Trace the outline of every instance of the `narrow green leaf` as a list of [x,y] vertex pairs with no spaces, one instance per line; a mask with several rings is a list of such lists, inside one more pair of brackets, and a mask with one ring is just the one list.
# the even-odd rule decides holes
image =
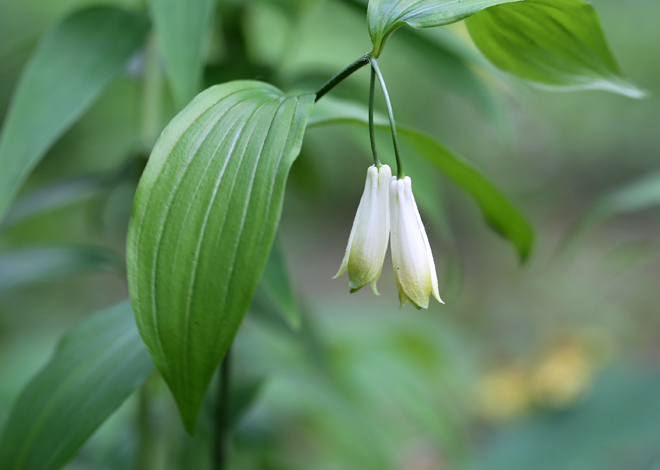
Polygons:
[[91,104],[100,93],[121,70],[128,59],[141,44],[149,26],[144,17],[112,7],[96,7],[79,12],[65,19],[44,35],[23,72],[17,87],[0,136],[0,219],[25,179],[47,150]]
[[4,470],[55,470],[63,467],[95,431],[153,371],[153,364],[139,336],[128,301],[114,307],[97,313],[66,334],[60,343],[53,358],[22,392],[6,424],[0,444],[0,467]]
[[150,0],[150,6],[156,31],[177,106],[181,109],[200,91],[202,71],[204,64],[204,47],[211,24],[215,2],[211,0]]
[[88,199],[97,194],[107,185],[110,179],[108,175],[96,174],[89,174],[63,180],[37,190],[19,199],[10,207],[5,218],[0,225],[0,229],[4,230],[25,220],[40,214],[71,204]]
[[370,0],[368,5],[367,18],[369,32],[373,45],[373,56],[379,57],[387,39],[396,29],[405,24],[418,28],[425,28],[446,25],[462,20],[488,7],[508,2],[515,2],[521,0]]
[[285,183],[291,165],[299,153],[308,116],[313,106],[314,95],[286,97],[275,87],[257,81],[237,81],[213,87],[198,95],[166,128],[156,144],[137,190],[129,232],[127,252],[130,292],[140,332],[155,362],[175,397],[187,430],[193,434],[203,397],[215,370],[231,343],[254,294],[266,263],[275,236],[283,202]]
[[[479,206],[485,219],[494,230],[514,245],[521,260],[526,260],[530,253],[533,243],[533,231],[527,220],[497,188],[471,164],[452,152],[432,137],[422,132],[402,126],[397,126],[398,133],[416,152],[439,170],[448,178],[461,187],[472,196]],[[350,123],[368,126],[367,110],[364,106],[327,97],[318,104],[308,122],[309,127],[329,124]],[[380,128],[389,129],[389,123],[380,116],[375,116],[375,125]]]
[[110,272],[121,273],[125,271],[123,259],[115,252],[99,247],[73,246],[44,246],[22,249],[0,253],[0,291],[12,288],[24,284],[55,279],[65,276],[88,272]]
[[292,289],[287,268],[280,244],[277,239],[272,248],[265,267],[260,284],[260,287],[268,298],[291,328],[295,330],[300,329],[302,321],[302,313]]
[[467,22],[471,35],[479,49],[499,68],[548,89],[572,90],[587,89],[602,89],[635,98],[641,98],[646,94],[626,79],[611,51],[604,34],[596,11],[592,6],[580,0],[526,0],[522,2],[496,6],[470,18]]
[[434,138],[424,133],[411,129],[402,128],[401,134],[419,154],[436,167],[447,177],[459,185],[475,199],[488,223],[496,232],[509,241],[515,246],[522,261],[527,259],[531,251],[533,243],[533,231],[529,223],[508,198],[471,164],[452,152]]

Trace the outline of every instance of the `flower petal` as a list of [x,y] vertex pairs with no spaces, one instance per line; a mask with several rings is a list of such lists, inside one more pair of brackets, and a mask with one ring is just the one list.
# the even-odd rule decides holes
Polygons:
[[411,189],[411,196],[420,232],[424,241],[427,255],[432,284],[432,294],[440,303],[444,304],[445,302],[440,298],[437,275],[434,260],[425,227],[423,223]]
[[376,282],[380,275],[389,240],[389,205],[388,186],[391,175],[391,170],[388,165],[383,165],[379,168],[373,166],[369,168],[364,190],[349,239],[346,253],[337,277],[348,271],[350,291],[354,293],[369,283],[373,291],[377,295]]
[[412,191],[411,181],[409,177],[401,179],[393,177],[390,185],[391,241],[392,257],[400,300],[402,306],[410,301],[418,308],[428,308],[429,302],[429,297],[431,293],[439,300],[436,272],[428,240]]

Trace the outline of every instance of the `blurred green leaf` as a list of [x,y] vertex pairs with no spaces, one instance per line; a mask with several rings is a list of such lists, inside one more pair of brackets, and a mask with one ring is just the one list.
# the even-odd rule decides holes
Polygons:
[[281,210],[288,170],[299,153],[306,122],[314,101],[314,95],[286,97],[276,87],[256,81],[237,81],[213,87],[200,94],[166,128],[155,147],[137,190],[128,239],[129,286],[139,328],[153,358],[176,399],[187,430],[193,434],[203,397],[215,370],[231,343],[256,290],[275,236]]
[[258,400],[259,396],[263,389],[267,381],[266,377],[241,377],[239,381],[232,378],[233,382],[229,400],[230,406],[228,420],[229,427],[234,428],[239,425],[241,421]]
[[482,114],[501,130],[505,130],[508,124],[505,120],[503,105],[473,66],[466,53],[457,52],[458,47],[451,47],[445,43],[450,41],[449,37],[444,41],[433,40],[418,30],[401,30],[401,38],[406,45],[410,56],[415,57],[421,68],[429,72],[442,88],[458,93],[469,100]]
[[459,21],[493,5],[520,0],[465,0],[461,1],[447,0],[369,0],[367,16],[368,28],[374,48],[373,52],[375,57],[379,57],[387,39],[396,29],[405,24],[418,28],[425,28],[445,25]]
[[482,12],[467,20],[470,33],[479,49],[500,69],[549,88],[568,90],[587,89],[601,89],[640,99],[645,93],[626,79],[608,45],[595,9],[590,5],[580,0],[526,0],[522,2],[496,6]]
[[80,201],[85,200],[99,193],[109,183],[109,176],[100,174],[90,174],[67,179],[45,187],[31,193],[21,198],[11,206],[6,216],[0,225],[0,229],[4,230],[27,219],[42,213]]
[[125,271],[123,258],[116,253],[101,247],[69,246],[46,247],[27,248],[8,252],[0,253],[0,291],[12,288],[24,284],[60,278],[65,276],[87,272],[97,271],[123,273]]
[[150,0],[150,6],[156,31],[175,99],[180,110],[200,91],[202,71],[204,64],[205,43],[209,32],[215,4],[214,0]]
[[[485,219],[494,230],[514,245],[521,260],[526,260],[530,253],[533,243],[533,231],[527,220],[499,190],[471,164],[458,156],[432,137],[422,132],[402,126],[397,126],[398,133],[422,157],[439,170],[448,178],[461,187],[473,197],[479,206]],[[330,124],[349,123],[368,125],[368,111],[364,106],[351,102],[343,101],[327,97],[316,106],[308,123],[309,127]],[[381,116],[375,116],[375,126],[389,130],[389,123]]]
[[260,284],[260,287],[268,298],[292,329],[298,330],[302,322],[302,314],[299,306],[292,289],[287,268],[280,244],[277,238],[273,245],[264,270]]
[[[247,369],[260,371],[270,379],[262,401],[271,409],[286,402],[285,408],[294,409],[304,417],[304,436],[314,443],[313,464],[302,468],[318,468],[333,467],[366,470],[389,470],[397,467],[390,460],[392,449],[383,437],[390,431],[379,426],[370,419],[362,403],[356,403],[356,390],[350,387],[348,375],[334,375],[340,368],[329,370],[320,366],[313,358],[309,346],[295,339],[305,339],[299,336],[292,340],[291,330],[276,329],[263,322],[246,322],[237,339],[235,347],[232,351],[239,360],[237,369]],[[261,424],[267,428],[272,427],[274,432],[271,439],[278,443],[287,438],[279,421],[272,419]],[[297,466],[284,464],[284,469]],[[279,395],[274,404],[273,395]]]
[[65,19],[44,35],[29,61],[20,79],[0,136],[0,219],[4,214],[10,202],[27,176],[47,150],[91,104],[100,93],[121,70],[128,59],[141,44],[149,26],[143,17],[116,8],[98,7],[79,12]]
[[4,470],[53,470],[62,468],[94,432],[153,371],[153,365],[136,329],[129,302],[126,301],[110,309],[96,313],[66,334],[62,340],[53,358],[23,391],[13,409],[0,442],[0,467]]
[[273,6],[277,8],[291,19],[296,19],[302,15],[307,9],[319,2],[319,0],[259,0],[259,2],[269,6]]
[[566,242],[571,241],[598,225],[616,216],[628,213],[638,212],[660,206],[660,173],[654,173],[606,194],[595,201],[580,218],[567,237]]

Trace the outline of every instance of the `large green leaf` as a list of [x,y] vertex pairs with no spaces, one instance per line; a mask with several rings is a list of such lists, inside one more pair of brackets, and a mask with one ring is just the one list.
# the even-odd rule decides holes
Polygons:
[[204,64],[204,48],[213,15],[214,0],[150,0],[150,5],[155,27],[177,105],[181,109],[199,92],[201,84],[201,75]]
[[467,21],[470,33],[479,49],[500,69],[551,89],[602,89],[637,98],[644,96],[643,92],[625,78],[608,45],[595,9],[590,5],[580,0],[526,0],[522,2],[496,6],[480,13]]
[[93,271],[123,273],[125,269],[123,259],[116,253],[105,248],[88,246],[42,246],[21,249],[0,253],[0,291],[24,284],[60,278],[64,276]]
[[379,57],[387,39],[396,29],[405,24],[418,28],[425,28],[445,25],[459,21],[472,15],[486,8],[503,3],[521,1],[519,0],[369,0],[367,19],[369,32],[372,40],[374,57]]
[[62,340],[53,358],[22,392],[10,415],[0,442],[0,467],[4,470],[53,470],[62,468],[93,433],[153,371],[153,364],[139,336],[128,301],[109,309],[97,313],[70,331]]
[[[533,231],[527,220],[497,188],[471,164],[452,152],[434,138],[420,131],[397,125],[398,133],[417,153],[472,196],[479,206],[486,220],[492,228],[515,246],[522,261],[530,254],[533,242]],[[365,106],[326,97],[315,109],[307,126],[313,126],[343,123],[352,123],[368,126],[367,111]],[[389,123],[380,116],[375,116],[375,126],[389,130]]]
[[8,205],[27,176],[48,149],[91,104],[100,93],[121,70],[129,57],[135,52],[142,42],[149,26],[144,17],[115,8],[107,7],[98,7],[82,11],[65,19],[44,35],[22,74],[17,87],[0,136],[0,219],[4,214]]
[[255,292],[274,239],[281,211],[285,184],[290,167],[299,153],[307,118],[313,106],[314,95],[286,97],[275,87],[257,81],[237,81],[213,87],[198,95],[168,126],[158,140],[137,190],[128,239],[129,286],[139,328],[153,359],[173,393],[188,431],[193,433],[202,400],[215,369],[230,345]]

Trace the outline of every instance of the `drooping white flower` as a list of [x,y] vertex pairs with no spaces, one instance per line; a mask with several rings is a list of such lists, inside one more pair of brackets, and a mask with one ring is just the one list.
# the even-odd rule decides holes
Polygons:
[[413,195],[410,176],[402,179],[395,177],[391,178],[390,191],[391,250],[395,276],[399,293],[399,298],[402,308],[409,300],[419,309],[428,307],[431,292],[439,302],[444,303],[441,299],[438,290],[438,284],[434,261],[426,233]]
[[369,283],[373,292],[378,295],[376,283],[380,275],[389,240],[390,228],[389,197],[389,186],[392,174],[389,165],[383,165],[379,167],[373,166],[369,167],[365,187],[352,228],[343,262],[335,278],[339,277],[348,271],[351,293],[356,292]]

